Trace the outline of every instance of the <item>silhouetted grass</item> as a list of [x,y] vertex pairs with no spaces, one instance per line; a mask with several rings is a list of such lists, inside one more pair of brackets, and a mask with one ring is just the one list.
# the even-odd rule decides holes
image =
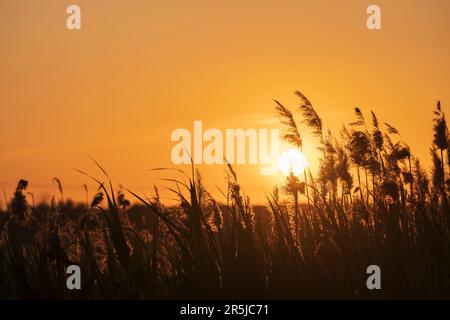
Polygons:
[[[282,189],[275,188],[267,197],[267,207],[252,206],[249,198],[244,197],[236,174],[232,167],[228,166],[228,182],[223,205],[215,201],[205,188],[200,174],[193,169],[189,175],[176,170],[171,191],[179,200],[178,206],[166,206],[160,202],[157,188],[151,199],[128,190],[115,190],[105,170],[99,165],[101,179],[84,174],[98,183],[99,189],[90,204],[75,204],[65,198],[61,181],[55,177],[61,199],[47,204],[29,205],[26,198],[27,181],[21,180],[5,212],[0,213],[1,238],[0,247],[0,299],[116,299],[249,298],[253,299],[374,298],[450,298],[450,214],[448,206],[449,171],[445,165],[445,153],[449,166],[448,131],[440,103],[435,112],[433,145],[430,150],[433,161],[431,176],[427,174],[401,137],[398,130],[388,124],[384,133],[375,114],[371,112],[372,122],[368,124],[359,108],[355,109],[356,120],[342,130],[337,138],[329,131],[323,133],[323,122],[307,98],[297,90],[300,101],[299,110],[304,122],[318,138],[318,146],[323,152],[319,174],[315,177],[307,171],[302,178],[290,175]],[[293,113],[277,101],[277,111],[286,127],[285,140],[302,149],[302,138]],[[65,269],[71,264],[79,264],[82,271],[82,290],[67,290]],[[369,291],[366,286],[366,267],[372,264],[380,265],[382,273],[382,290]],[[141,204],[131,206],[126,195],[135,199]]]

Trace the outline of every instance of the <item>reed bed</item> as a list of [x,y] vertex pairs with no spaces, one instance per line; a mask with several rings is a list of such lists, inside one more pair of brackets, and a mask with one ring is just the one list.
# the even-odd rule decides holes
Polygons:
[[[225,201],[217,202],[206,189],[200,173],[193,167],[190,173],[174,170],[171,191],[178,200],[178,206],[168,206],[161,203],[157,187],[151,199],[124,188],[116,191],[107,173],[98,163],[100,179],[81,172],[98,183],[97,194],[85,204],[78,204],[64,198],[61,180],[54,178],[60,194],[49,203],[34,204],[26,190],[29,182],[21,179],[10,199],[6,196],[7,208],[0,213],[0,299],[361,299],[450,298],[450,213],[448,201],[450,170],[449,136],[444,113],[439,102],[434,110],[432,145],[430,151],[434,166],[427,173],[395,127],[380,122],[373,111],[368,122],[360,108],[355,108],[355,118],[336,135],[325,129],[323,122],[306,96],[297,90],[299,103],[294,112],[275,100],[275,110],[285,130],[282,138],[303,151],[301,128],[311,130],[322,153],[319,172],[315,177],[307,170],[300,176],[290,175],[283,185],[267,194],[267,206],[253,206],[249,198],[244,196],[233,167],[227,167],[228,182],[223,193]],[[82,290],[68,290],[66,286],[66,268],[73,263],[79,265],[82,271]],[[368,290],[366,286],[366,268],[373,264],[380,266],[382,274],[382,290]]]

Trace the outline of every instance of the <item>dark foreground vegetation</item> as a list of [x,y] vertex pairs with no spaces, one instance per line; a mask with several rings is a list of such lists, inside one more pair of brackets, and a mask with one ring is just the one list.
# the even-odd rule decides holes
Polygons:
[[[0,213],[0,299],[96,299],[223,298],[280,299],[339,298],[350,299],[373,298],[395,299],[402,298],[450,298],[450,212],[448,204],[450,165],[449,136],[444,114],[439,103],[434,111],[434,134],[430,152],[433,162],[432,170],[425,170],[393,126],[380,123],[373,111],[368,122],[360,109],[355,108],[356,119],[336,135],[323,129],[323,124],[310,102],[302,93],[296,92],[300,102],[295,112],[302,121],[298,124],[290,110],[276,100],[276,111],[285,129],[284,138],[301,150],[303,146],[300,123],[317,135],[318,146],[323,153],[319,174],[314,177],[307,171],[301,177],[289,176],[284,185],[267,196],[267,207],[254,207],[241,191],[237,176],[232,167],[228,167],[228,183],[223,193],[224,200],[219,204],[209,195],[198,172],[182,173],[174,169],[173,192],[179,200],[179,206],[166,206],[160,202],[157,188],[151,199],[126,190],[114,190],[107,173],[99,166],[102,178],[97,180],[99,188],[95,198],[84,204],[76,204],[65,200],[60,180],[54,178],[61,194],[49,204],[34,204],[26,190],[28,182],[21,179],[5,211]],[[82,290],[68,290],[66,286],[66,267],[72,264],[80,265],[82,272]],[[382,290],[368,290],[366,286],[366,268],[373,264],[380,266],[382,275]],[[136,199],[140,205],[130,205],[130,199]]]

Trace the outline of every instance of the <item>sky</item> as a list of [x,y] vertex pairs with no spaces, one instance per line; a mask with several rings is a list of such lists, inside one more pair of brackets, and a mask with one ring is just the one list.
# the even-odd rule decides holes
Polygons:
[[[281,128],[274,112],[274,98],[294,110],[298,102],[293,92],[299,89],[310,99],[326,126],[336,133],[353,119],[353,107],[360,107],[368,118],[371,109],[382,120],[397,128],[416,156],[429,167],[429,149],[432,137],[432,111],[439,98],[445,111],[450,113],[450,0],[346,1],[331,0],[237,1],[210,1],[64,0],[0,0],[0,185],[9,197],[21,177],[29,181],[29,190],[39,200],[59,194],[52,177],[61,179],[66,196],[79,200],[85,197],[82,185],[88,183],[91,197],[95,192],[95,185],[73,168],[102,177],[90,158],[96,159],[109,173],[113,181],[135,191],[150,193],[154,184],[160,185],[163,198],[170,200],[171,194],[163,188],[169,184],[160,179],[174,176],[174,172],[156,172],[148,169],[166,167],[189,170],[188,166],[178,167],[171,162],[171,133],[178,128],[193,130],[193,120],[202,120],[204,128]],[[239,165],[235,168],[244,191],[256,202],[264,202],[265,194],[284,181],[283,175],[261,176],[259,165]],[[217,188],[225,188],[225,166],[200,164],[199,168],[211,192],[221,198]],[[317,140],[300,127],[304,135],[305,155],[313,172],[318,166]],[[382,30],[368,30],[366,8],[372,4],[380,5]],[[81,30],[68,30],[66,7],[76,3],[81,9]]]

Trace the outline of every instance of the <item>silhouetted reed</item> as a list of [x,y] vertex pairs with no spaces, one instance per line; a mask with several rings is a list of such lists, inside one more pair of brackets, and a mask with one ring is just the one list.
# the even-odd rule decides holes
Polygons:
[[[277,100],[275,108],[284,128],[283,138],[303,152],[303,143],[300,124],[312,132],[322,153],[318,173],[314,176],[306,169],[302,177],[289,174],[284,185],[267,195],[267,207],[253,206],[243,192],[234,168],[227,166],[228,185],[221,201],[213,198],[204,185],[201,175],[193,167],[190,175],[175,169],[175,177],[167,180],[174,185],[169,189],[178,200],[178,205],[168,206],[161,203],[157,187],[152,198],[121,188],[115,189],[105,169],[97,164],[102,176],[97,178],[80,171],[99,185],[91,201],[85,185],[86,203],[76,204],[64,198],[61,180],[54,178],[60,194],[58,204],[53,198],[50,204],[28,204],[26,197],[27,181],[21,179],[4,212],[0,212],[0,298],[52,299],[110,299],[253,298],[290,298],[294,299],[327,298],[359,299],[366,298],[450,298],[450,215],[448,205],[450,166],[447,126],[440,102],[435,111],[433,144],[430,150],[433,164],[431,175],[427,173],[395,128],[388,124],[383,126],[374,112],[370,113],[371,121],[366,121],[362,108],[355,108],[355,119],[336,135],[324,128],[324,123],[311,103],[302,92],[295,91],[300,103],[295,114]],[[366,287],[366,267],[372,264],[380,265],[382,272],[382,290],[369,291]],[[82,269],[82,290],[66,290],[66,267],[77,263]],[[136,199],[139,204],[131,204],[129,197]]]

